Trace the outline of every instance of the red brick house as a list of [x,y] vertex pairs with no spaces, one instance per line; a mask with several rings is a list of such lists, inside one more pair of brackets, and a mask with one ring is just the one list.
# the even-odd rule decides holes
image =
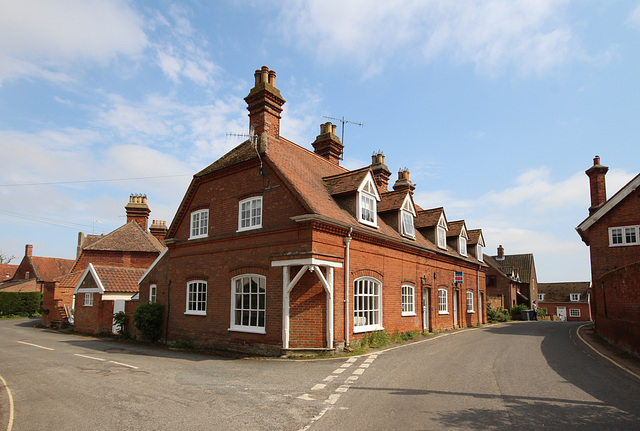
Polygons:
[[[118,311],[124,306],[119,302],[125,299],[119,297],[115,303],[112,297],[107,304],[100,303],[103,299],[107,300],[111,292],[94,290],[94,297],[91,310],[86,308],[84,298],[75,298],[76,290],[89,275],[85,273],[91,263],[94,268],[110,267],[142,269],[141,275],[155,260],[164,248],[162,241],[166,232],[166,223],[162,221],[155,221],[147,231],[149,211],[146,196],[131,195],[126,206],[127,223],[107,235],[85,235],[81,232],[78,237],[77,257],[72,266],[70,274],[45,284],[43,303],[43,324],[48,325],[72,321],[78,331],[92,333],[103,332],[106,327],[102,322],[108,320],[113,314],[109,309]],[[95,315],[97,309],[104,311],[105,315],[96,320]],[[94,277],[95,283],[99,286],[101,279]],[[112,284],[104,282],[103,287],[108,288]],[[126,300],[131,300],[132,293]],[[75,315],[71,317],[72,309]],[[95,276],[99,272],[90,274]]]
[[472,244],[463,222],[450,231],[442,208],[434,224],[431,219],[432,210],[424,210],[415,203],[409,172],[401,169],[391,191],[388,186],[391,175],[381,152],[373,155],[371,165],[350,172],[339,165],[344,147],[336,134],[336,126],[330,123],[322,124],[311,152],[279,135],[280,113],[285,102],[275,84],[275,72],[265,67],[255,72],[255,85],[246,98],[252,137],[195,175],[171,224],[165,242],[168,249],[140,281],[140,299],[156,301],[164,305],[163,337],[167,340],[191,340],[196,345],[273,355],[296,349],[339,349],[373,331],[439,330],[485,323],[484,263],[476,257],[485,241],[477,230]]
[[533,254],[524,254],[504,255],[504,249],[501,244],[497,250],[497,255],[493,256],[489,256],[485,255],[484,260],[488,266],[487,271],[487,279],[486,283],[488,300],[494,307],[501,307],[507,309],[519,304],[525,304],[528,308],[533,308],[533,301],[537,299],[537,275],[534,261]]
[[0,283],[7,281],[12,279],[18,267],[18,265],[11,264],[5,263],[0,263]]
[[555,316],[556,319],[566,321],[591,321],[590,298],[589,292],[590,282],[557,282],[553,283],[538,283],[538,295],[537,299],[539,308],[546,308],[548,316]]
[[12,278],[5,281],[0,284],[0,291],[29,292],[38,292],[43,293],[43,287],[45,283],[50,282],[63,275],[68,274],[74,262],[73,260],[67,259],[47,257],[33,256],[33,245],[27,244],[25,247],[25,254],[20,263],[15,269]]
[[640,356],[640,173],[609,199],[606,198],[605,178],[608,168],[600,164],[600,158],[596,156],[592,167],[585,171],[590,181],[591,205],[589,209],[589,215],[576,229],[581,238],[590,249],[592,283],[591,308],[596,330],[602,337]]

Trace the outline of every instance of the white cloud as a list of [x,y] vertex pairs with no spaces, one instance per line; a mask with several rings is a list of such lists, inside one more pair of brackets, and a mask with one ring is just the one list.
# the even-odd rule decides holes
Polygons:
[[630,14],[628,19],[627,22],[631,27],[640,28],[640,2]]
[[14,1],[2,0],[0,19],[0,83],[5,80],[26,77],[36,77],[59,81],[69,80],[74,68],[83,62],[95,63],[104,65],[121,55],[134,58],[140,54],[147,44],[147,38],[141,29],[142,21],[138,14],[130,7],[128,2],[118,0],[107,2],[96,0],[28,0]]
[[474,64],[477,72],[489,75],[501,74],[509,67],[524,75],[544,73],[571,60],[580,50],[568,24],[563,21],[566,0],[500,0],[485,2],[471,0],[454,2],[446,0],[393,2],[364,0],[345,2],[337,0],[315,0],[311,1],[292,0],[283,2],[277,28],[303,49],[315,50],[319,61],[334,62],[339,59],[354,60],[363,67],[365,77],[379,75],[388,61],[413,61],[418,53],[428,62],[444,55],[460,62]]

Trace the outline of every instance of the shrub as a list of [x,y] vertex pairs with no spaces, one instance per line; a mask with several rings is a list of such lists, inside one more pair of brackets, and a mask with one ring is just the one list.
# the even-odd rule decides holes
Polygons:
[[487,319],[489,323],[493,323],[506,322],[511,320],[511,314],[506,310],[501,307],[495,308],[492,307],[491,304],[487,303]]
[[161,333],[163,306],[157,303],[143,303],[136,308],[133,321],[134,325],[144,336],[152,341],[156,341],[160,337]]
[[546,307],[545,309],[544,307],[542,308],[537,308],[537,315],[543,319],[547,316],[548,311]]
[[510,310],[511,317],[514,319],[521,319],[522,317],[521,311],[526,310],[530,309],[529,308],[526,304],[520,304],[513,306]]
[[0,292],[0,316],[14,316],[28,317],[41,314],[42,310],[42,294],[38,292]]
[[127,319],[126,313],[123,311],[119,311],[113,315],[113,321],[115,325],[118,325],[120,334],[121,333],[122,335],[124,332],[125,327]]

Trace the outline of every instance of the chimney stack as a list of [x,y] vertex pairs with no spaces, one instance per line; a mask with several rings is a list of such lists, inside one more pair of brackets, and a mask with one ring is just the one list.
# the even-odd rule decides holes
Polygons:
[[255,71],[254,75],[255,79],[255,84],[248,95],[245,99],[249,113],[250,125],[256,135],[260,136],[264,133],[273,138],[279,138],[279,123],[281,118],[282,106],[285,102],[275,84],[276,71],[270,70],[266,65],[260,69]]
[[146,195],[138,194],[131,194],[129,199],[129,203],[125,207],[127,219],[127,223],[134,221],[138,223],[143,229],[143,230],[147,231],[148,220],[150,212],[150,210],[147,204],[147,199]]
[[410,180],[410,174],[408,169],[404,168],[398,172],[398,179],[393,186],[394,191],[407,190],[411,192],[415,191],[415,186]]
[[159,240],[163,242],[166,236],[168,229],[166,223],[166,221],[162,220],[153,220],[153,222],[149,229],[150,233]]
[[27,244],[25,247],[25,257],[30,257],[32,256],[33,246],[32,244]]
[[504,260],[504,249],[502,245],[499,245],[498,249],[497,250],[497,256],[496,260]]
[[379,152],[372,154],[372,160],[371,169],[373,173],[376,182],[379,188],[383,191],[388,191],[388,185],[391,174],[391,172],[388,168],[385,163],[385,157],[381,150]]
[[342,144],[336,133],[337,126],[329,122],[320,125],[320,133],[316,138],[312,145],[313,145],[315,153],[325,158],[334,164],[339,165],[339,161],[341,160],[344,146]]
[[605,166],[600,165],[600,158],[597,154],[593,160],[594,165],[585,172],[589,178],[590,184],[591,205],[589,209],[589,214],[592,214],[602,206],[606,201],[606,191],[605,176],[609,168]]

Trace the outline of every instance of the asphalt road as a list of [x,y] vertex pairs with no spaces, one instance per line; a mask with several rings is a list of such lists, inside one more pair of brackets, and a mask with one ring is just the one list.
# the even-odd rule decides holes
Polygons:
[[481,429],[575,429],[640,430],[640,382],[585,349],[574,335],[577,324],[557,322],[520,322],[456,332],[360,357],[305,361],[225,358],[183,353],[33,328],[34,319],[0,320],[0,430],[176,430],[276,430]]

